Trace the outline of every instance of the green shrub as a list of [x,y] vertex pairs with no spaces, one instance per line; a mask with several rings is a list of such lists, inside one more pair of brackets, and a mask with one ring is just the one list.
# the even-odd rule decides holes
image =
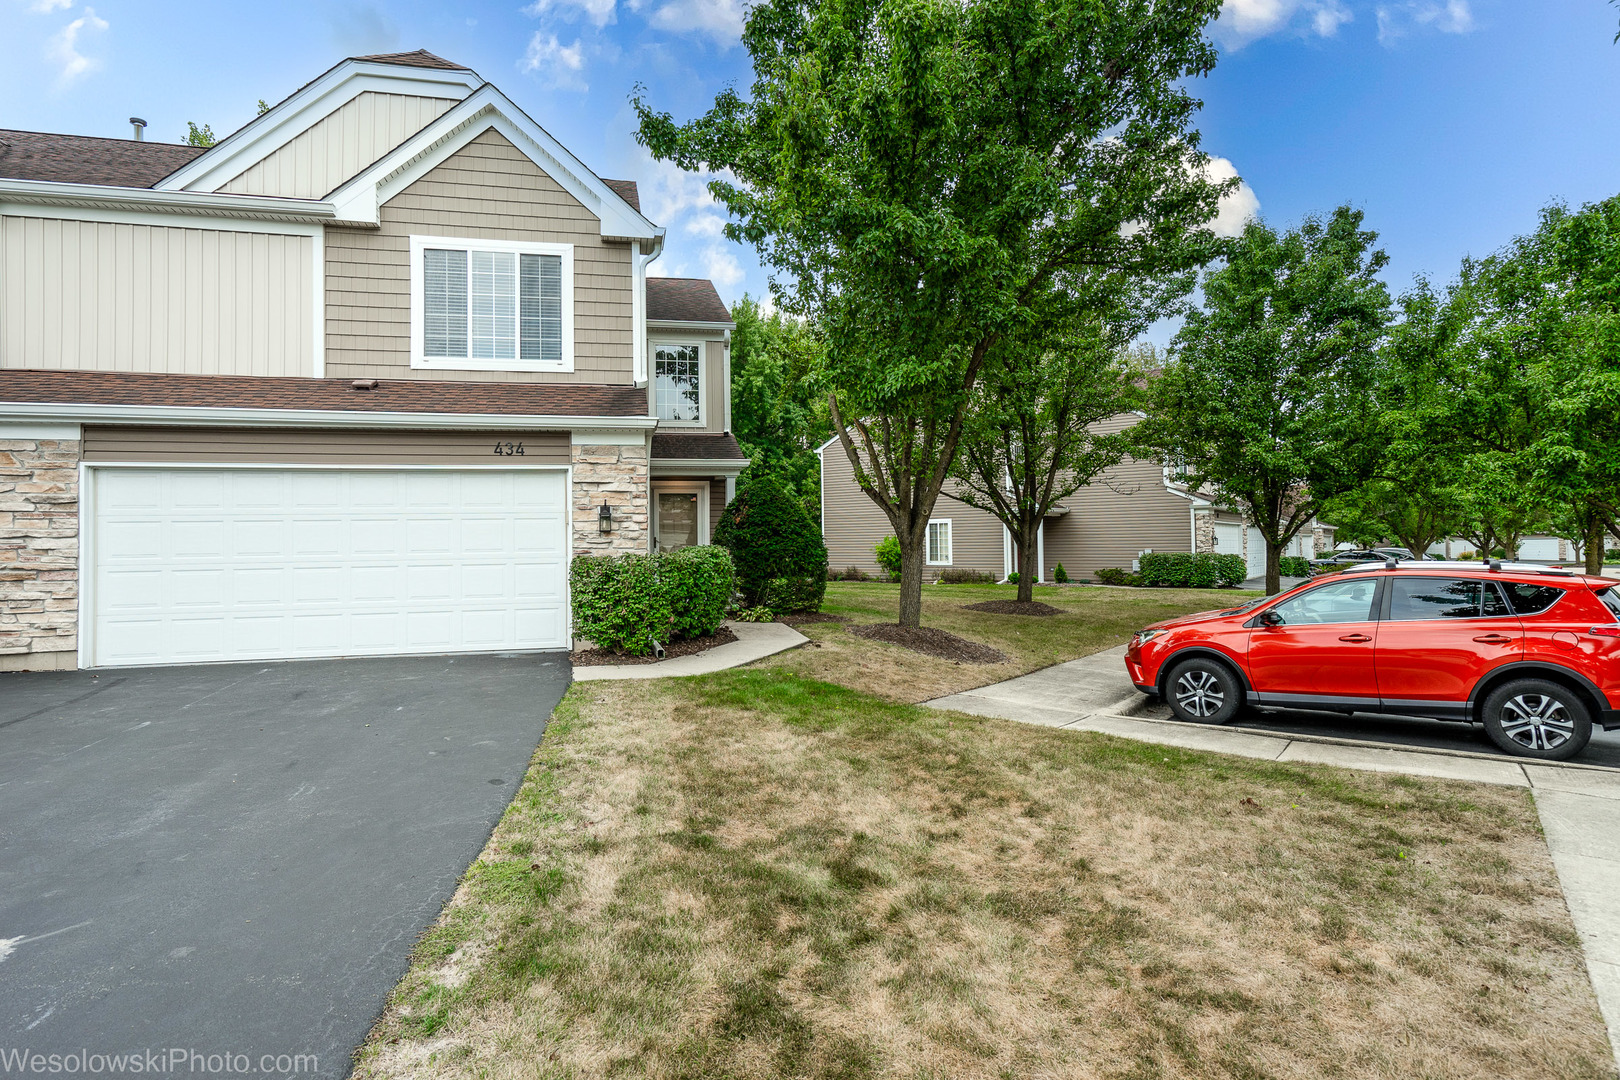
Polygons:
[[1610,548],[1605,551],[1604,557],[1606,561],[1613,561],[1620,560],[1620,548]]
[[1058,562],[1054,567],[1053,574],[1053,579],[1056,584],[1065,584],[1069,583],[1070,578],[1062,563]]
[[940,572],[938,581],[943,584],[993,584],[996,580],[992,574],[986,572],[970,569],[952,567]]
[[662,556],[630,554],[617,556],[577,556],[571,564],[570,581],[575,635],[590,639],[597,647],[639,656],[653,653],[653,641],[670,641],[675,620],[668,594],[659,581],[658,565]]
[[775,616],[769,607],[761,606],[756,606],[749,608],[739,609],[734,616],[737,621],[759,623],[774,621]]
[[758,603],[776,613],[806,612],[818,610],[825,593],[825,581],[810,577],[786,577],[769,579]]
[[1096,570],[1094,574],[1099,583],[1106,585],[1140,587],[1144,584],[1143,574],[1133,572],[1129,572],[1116,568],[1105,568]]
[[1279,561],[1279,571],[1282,576],[1297,577],[1310,577],[1310,561],[1301,556],[1282,556]]
[[902,551],[897,537],[891,535],[885,537],[876,545],[874,552],[878,565],[890,575],[899,575],[902,571]]
[[856,566],[849,566],[840,573],[835,575],[835,579],[856,582],[863,582],[872,580],[872,577]]
[[776,579],[791,578],[799,582],[794,591],[807,606],[800,610],[816,610],[824,596],[827,573],[827,553],[822,537],[801,506],[774,478],[762,475],[741,485],[732,501],[724,508],[713,541],[729,550],[734,561],[739,587],[748,606],[760,605],[767,586]]
[[659,557],[657,569],[673,615],[674,638],[706,636],[715,632],[725,618],[736,589],[736,576],[731,555],[722,547],[708,545],[678,548]]
[[1020,575],[1016,570],[1007,575],[1007,582],[1015,585],[1019,583]]
[[1247,565],[1241,556],[1210,553],[1170,553],[1145,553],[1140,560],[1140,579],[1145,585],[1159,587],[1203,588],[1230,587],[1241,583],[1247,576]]
[[1468,561],[1478,560],[1479,556],[1478,551],[1469,550],[1461,552],[1457,555],[1457,560]]

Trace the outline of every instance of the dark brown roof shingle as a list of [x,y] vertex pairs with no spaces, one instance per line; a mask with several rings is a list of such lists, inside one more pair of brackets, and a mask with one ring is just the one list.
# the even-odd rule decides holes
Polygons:
[[639,194],[637,182],[632,180],[605,179],[601,181],[610,188],[639,213],[641,209],[639,201]]
[[586,384],[381,380],[374,390],[354,390],[350,380],[284,377],[216,376],[80,371],[0,370],[0,414],[5,403],[72,404],[459,414],[486,414],[635,417],[648,415],[647,391],[631,386]]
[[349,58],[353,60],[448,70],[473,70],[464,66],[444,59],[423,49],[419,49],[409,52],[367,55]]
[[148,188],[206,151],[205,147],[121,139],[0,129],[0,177],[11,179]]
[[703,279],[648,276],[646,283],[647,319],[659,321],[711,322],[728,323],[732,321],[730,313],[719,297],[711,281]]
[[724,434],[677,431],[654,431],[651,453],[652,459],[708,460],[725,461],[748,460],[735,439],[729,432]]

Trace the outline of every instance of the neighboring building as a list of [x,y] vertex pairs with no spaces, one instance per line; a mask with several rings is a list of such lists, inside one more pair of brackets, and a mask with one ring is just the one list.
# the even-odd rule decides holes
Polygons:
[[[1187,488],[1162,464],[1129,458],[1095,482],[1061,501],[1043,522],[1038,560],[1042,581],[1051,581],[1054,566],[1061,562],[1071,579],[1085,581],[1102,568],[1134,569],[1143,553],[1207,551],[1244,555],[1252,577],[1265,573],[1264,539],[1238,515],[1215,506],[1210,499]],[[893,532],[885,515],[856,484],[847,454],[834,437],[817,449],[821,459],[822,530],[834,571],[852,566],[872,574],[880,573],[874,554],[875,544]],[[1011,533],[992,515],[942,493],[930,519],[925,573],[931,580],[950,567],[988,572],[1002,580],[1017,567]],[[1297,537],[1286,553],[1309,555],[1332,548],[1332,527],[1314,523]],[[1097,426],[1100,431],[1121,431],[1138,421],[1137,414],[1124,414]]]
[[421,52],[347,59],[210,149],[76,136],[0,130],[0,669],[568,647],[567,567],[573,554],[702,543],[745,461],[729,430],[729,315],[709,282],[648,276],[665,234],[640,212],[635,182],[601,179],[474,71]]

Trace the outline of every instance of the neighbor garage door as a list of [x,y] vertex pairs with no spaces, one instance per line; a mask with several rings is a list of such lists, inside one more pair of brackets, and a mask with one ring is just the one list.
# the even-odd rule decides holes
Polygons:
[[91,663],[109,665],[556,648],[568,645],[565,603],[567,535],[566,474],[561,470],[169,468],[93,468],[86,550]]

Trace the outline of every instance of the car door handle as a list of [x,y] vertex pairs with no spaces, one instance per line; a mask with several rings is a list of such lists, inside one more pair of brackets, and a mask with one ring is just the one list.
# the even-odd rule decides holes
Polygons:
[[1472,639],[1476,642],[1491,644],[1511,644],[1516,639],[1500,634],[1486,634],[1488,635],[1477,636]]
[[1352,643],[1365,643],[1374,640],[1371,636],[1359,633],[1340,636],[1339,640]]

